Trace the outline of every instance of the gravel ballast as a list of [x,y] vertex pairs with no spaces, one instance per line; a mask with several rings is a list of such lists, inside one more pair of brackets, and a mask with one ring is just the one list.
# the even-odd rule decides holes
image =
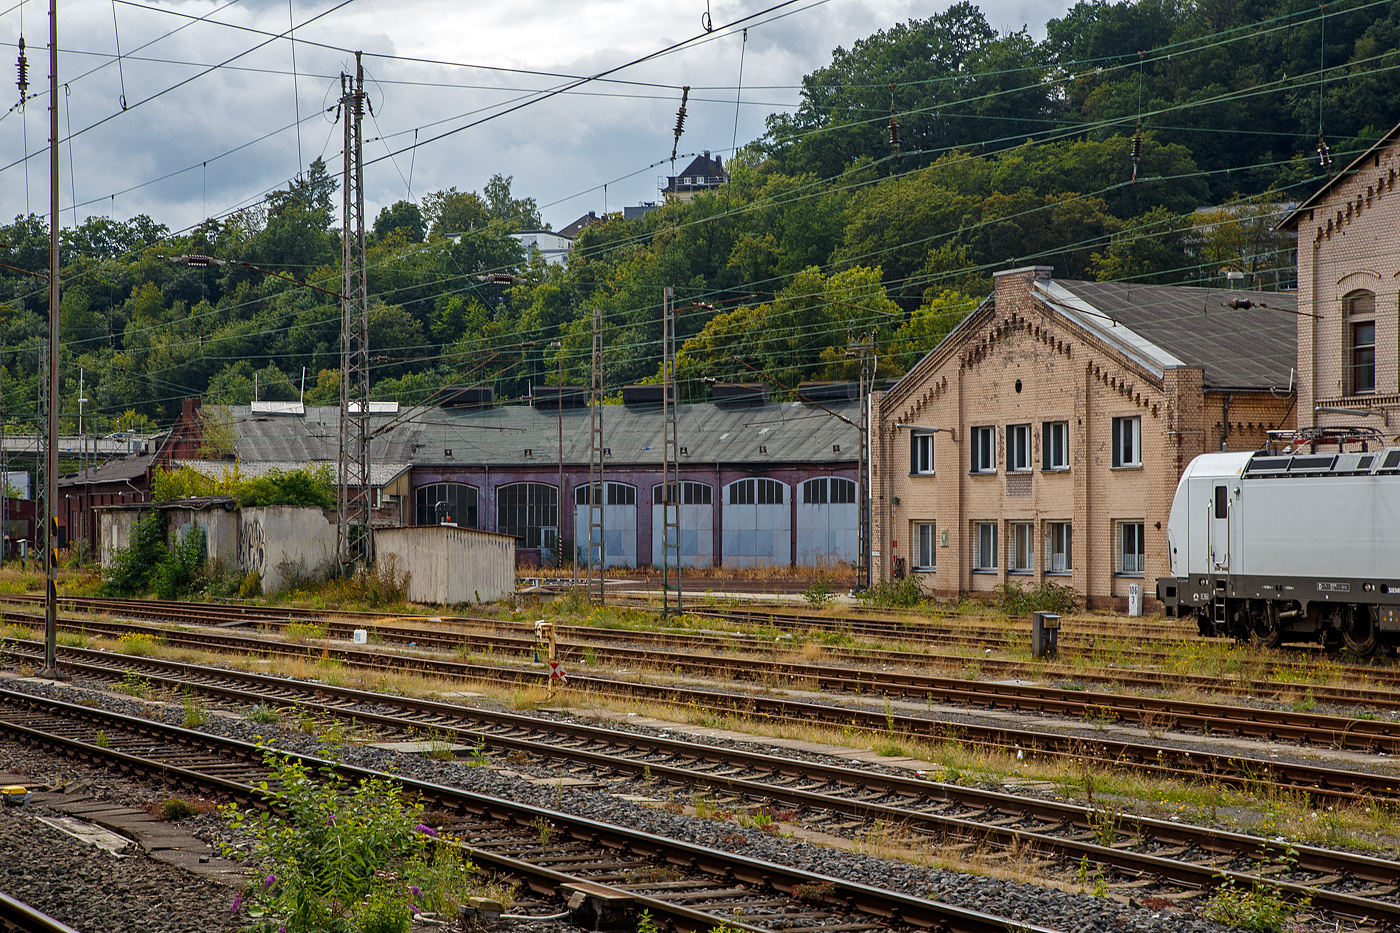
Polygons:
[[[328,757],[338,756],[350,764],[532,804],[540,808],[613,823],[869,885],[887,888],[1070,933],[1137,931],[1144,933],[1215,933],[1224,929],[1185,910],[1152,911],[1109,899],[856,854],[802,840],[739,827],[735,823],[700,819],[620,798],[598,787],[549,787],[530,784],[495,770],[364,746],[329,747],[300,732],[215,714],[201,730],[250,742],[269,739],[281,748]],[[239,930],[229,910],[233,890],[138,854],[119,860],[29,819],[29,807],[2,814],[0,888],[86,932]],[[9,681],[8,686],[73,702],[81,698],[130,715],[160,715],[175,725],[183,719],[180,708],[157,706],[114,695],[36,682]],[[0,770],[36,775],[82,773],[83,768],[14,743],[0,744]],[[155,788],[142,788],[110,775],[92,780],[105,785],[111,798],[138,807],[160,795]],[[224,834],[214,816],[196,817],[203,837]],[[513,770],[547,778],[559,773],[536,765],[512,765]]]

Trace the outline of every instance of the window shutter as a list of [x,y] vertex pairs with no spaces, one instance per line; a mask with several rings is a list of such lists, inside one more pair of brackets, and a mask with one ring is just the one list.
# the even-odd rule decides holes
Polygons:
[[980,539],[979,528],[974,523],[972,538],[972,565],[973,569],[980,569],[981,565],[980,554]]
[[1122,437],[1123,423],[1122,419],[1114,418],[1112,424],[1112,444],[1113,448],[1112,463],[1113,468],[1122,466]]

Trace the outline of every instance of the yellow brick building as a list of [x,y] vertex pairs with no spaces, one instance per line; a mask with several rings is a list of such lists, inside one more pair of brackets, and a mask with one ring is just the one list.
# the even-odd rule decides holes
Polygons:
[[1400,169],[1400,129],[1399,125],[1295,209],[1280,226],[1297,231],[1298,317],[1299,426],[1308,427],[1366,426],[1392,436],[1400,429],[1400,275],[1400,193],[1397,189],[1397,173]]
[[992,295],[889,391],[872,395],[872,567],[876,581],[913,574],[926,592],[943,595],[988,594],[1010,580],[1034,586],[1048,580],[1072,586],[1092,605],[1123,605],[1134,582],[1149,596],[1156,577],[1168,573],[1165,524],[1180,473],[1193,457],[1208,450],[1260,448],[1268,430],[1294,426],[1293,370],[1297,340],[1293,294],[1054,280],[1047,266],[1000,272]]

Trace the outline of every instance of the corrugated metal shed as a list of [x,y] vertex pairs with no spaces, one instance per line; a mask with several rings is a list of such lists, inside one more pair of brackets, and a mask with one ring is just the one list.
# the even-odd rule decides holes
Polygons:
[[[1158,286],[1127,283],[1054,280],[1053,284],[1069,291],[1102,315],[1083,315],[1086,323],[1110,336],[1116,324],[1124,326],[1184,364],[1204,366],[1204,384],[1211,389],[1250,389],[1287,388],[1297,359],[1296,294],[1177,286]],[[1233,299],[1249,299],[1255,307],[1236,311],[1227,305]]]
[[[754,407],[705,404],[681,405],[678,412],[678,433],[682,462],[769,465],[784,463],[849,463],[857,456],[859,407],[858,401],[822,403],[773,403]],[[482,409],[429,409],[386,430],[372,441],[371,460],[387,465],[449,466],[467,464],[510,466],[556,462],[559,454],[557,413],[521,405]],[[335,461],[338,448],[338,410],[334,407],[308,407],[304,417],[267,417],[251,414],[247,406],[228,407],[236,433],[236,453],[244,467],[260,460],[305,465],[307,461]],[[604,442],[610,464],[655,463],[661,457],[662,423],[660,408],[607,405],[603,410]],[[568,466],[588,463],[590,412],[587,408],[563,410],[563,457]],[[370,415],[371,431],[400,419]]]

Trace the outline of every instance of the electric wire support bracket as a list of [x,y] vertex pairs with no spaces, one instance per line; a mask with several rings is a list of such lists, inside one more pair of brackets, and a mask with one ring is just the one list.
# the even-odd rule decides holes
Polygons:
[[663,439],[663,465],[661,491],[663,522],[662,534],[663,576],[662,580],[663,616],[680,614],[682,610],[681,560],[680,547],[680,512],[682,499],[679,475],[677,423],[676,334],[675,288],[665,287],[663,299],[663,372],[662,387]]
[[602,309],[595,307],[593,315],[592,356],[589,405],[590,413],[590,464],[589,485],[586,498],[588,514],[588,546],[587,555],[588,589],[591,601],[595,600],[599,606],[605,605],[605,516],[604,509],[605,495],[603,419]]
[[364,203],[362,120],[366,101],[361,54],[356,51],[356,72],[354,77],[341,73],[340,111],[344,119],[344,136],[342,269],[341,370],[337,499],[338,513],[337,556],[341,573],[347,575],[370,564],[373,558],[371,524],[371,469],[369,424],[370,392],[369,315]]

